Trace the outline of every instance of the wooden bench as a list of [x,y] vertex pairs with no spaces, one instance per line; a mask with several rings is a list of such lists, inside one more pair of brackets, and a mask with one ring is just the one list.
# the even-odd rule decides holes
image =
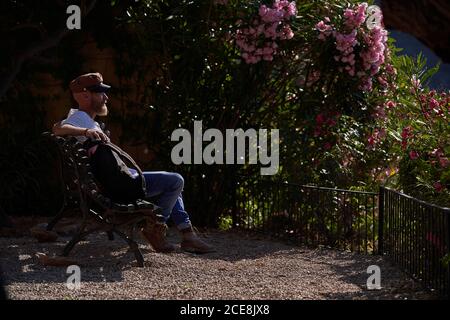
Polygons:
[[67,256],[76,244],[94,232],[106,232],[110,240],[114,240],[114,233],[127,242],[137,261],[138,266],[143,267],[144,260],[137,243],[133,239],[134,229],[142,227],[146,224],[152,224],[164,221],[160,214],[163,209],[144,199],[139,200],[134,203],[124,204],[115,203],[102,194],[91,170],[87,153],[80,142],[74,137],[60,137],[46,131],[43,135],[51,143],[56,144],[58,152],[58,172],[64,187],[64,193],[63,205],[57,214],[48,224],[46,228],[49,233],[65,215],[70,204],[74,204],[81,210],[81,224],[78,230],[64,248],[62,255]]

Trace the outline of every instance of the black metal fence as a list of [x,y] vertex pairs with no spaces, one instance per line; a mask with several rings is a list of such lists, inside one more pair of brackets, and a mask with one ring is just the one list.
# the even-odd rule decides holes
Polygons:
[[450,260],[450,209],[436,206],[383,187],[376,193],[325,188],[270,180],[243,180],[237,184],[235,207],[233,211],[233,226],[279,237],[292,241],[297,244],[317,246],[322,245],[362,253],[383,254],[390,258],[406,272],[419,281],[427,288],[449,299],[450,275],[449,266],[446,261]]
[[378,236],[377,211],[377,193],[343,190],[301,185],[291,183],[258,180],[254,181],[242,181],[237,184],[236,206],[233,217],[233,226],[249,230],[258,231],[291,240],[299,244],[316,246],[322,245],[366,253],[376,253]]
[[448,265],[444,260],[448,259],[450,243],[449,220],[450,209],[430,204],[389,189],[381,187],[380,192],[380,244],[379,252],[390,257],[405,271],[429,289],[437,291],[440,295],[449,297],[450,274]]

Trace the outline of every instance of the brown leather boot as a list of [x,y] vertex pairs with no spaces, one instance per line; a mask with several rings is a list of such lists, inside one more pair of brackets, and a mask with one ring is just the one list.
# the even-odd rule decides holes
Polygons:
[[188,252],[201,254],[206,253],[214,252],[216,251],[213,247],[202,240],[198,237],[192,228],[193,227],[189,227],[180,231],[182,235],[181,249]]
[[168,253],[176,250],[176,246],[167,241],[166,234],[168,228],[166,224],[157,222],[140,230],[143,236],[151,245],[156,252]]

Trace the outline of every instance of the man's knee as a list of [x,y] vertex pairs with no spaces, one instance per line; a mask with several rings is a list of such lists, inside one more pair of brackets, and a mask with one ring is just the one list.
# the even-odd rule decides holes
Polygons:
[[181,189],[182,190],[184,186],[184,179],[180,174],[176,173],[171,173],[174,179],[174,185],[175,185],[177,189]]

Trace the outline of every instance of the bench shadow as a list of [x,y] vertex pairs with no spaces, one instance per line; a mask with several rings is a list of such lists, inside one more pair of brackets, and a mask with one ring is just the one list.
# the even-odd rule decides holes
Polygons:
[[[0,262],[4,270],[4,281],[6,285],[14,283],[65,283],[71,274],[67,273],[67,266],[60,267],[43,265],[35,254],[44,253],[50,257],[59,256],[70,239],[70,236],[61,237],[55,242],[40,243],[35,239],[27,235],[22,237],[8,238],[0,238]],[[79,243],[75,246],[67,258],[74,261],[80,268],[83,281],[96,282],[120,282],[124,280],[123,272],[131,268],[138,268],[134,254],[128,250],[128,245],[117,236],[111,241],[104,232],[99,232],[90,235],[86,240]],[[201,255],[184,252],[180,249],[174,254],[186,254],[198,259],[212,259],[233,262],[258,258],[279,253],[281,255],[302,253],[302,248],[289,245],[279,241],[270,241],[265,237],[250,235],[240,232],[214,231],[212,232],[201,232],[200,237],[217,248],[216,252]],[[144,257],[144,268],[158,268],[162,267],[157,257],[163,253],[155,253],[147,243],[140,237],[135,234],[134,239],[138,244]],[[171,229],[168,234],[169,240],[175,243],[180,243],[180,236],[176,230]]]
[[[0,260],[3,269],[4,285],[15,283],[66,283],[68,278],[73,272],[67,274],[67,266],[46,266],[41,263],[36,253],[45,253],[48,257],[60,256],[67,242],[70,241],[71,237],[60,237],[56,242],[40,243],[33,238],[26,237],[12,239],[0,238],[1,251]],[[128,245],[118,237],[109,241],[106,233],[97,233],[89,236],[86,240],[79,243],[75,246],[67,258],[79,266],[82,274],[82,281],[97,282],[123,282],[123,272],[130,268],[137,268],[137,264],[133,253],[128,250]],[[146,255],[146,261],[143,267],[152,267],[145,250],[141,249],[142,253]]]

